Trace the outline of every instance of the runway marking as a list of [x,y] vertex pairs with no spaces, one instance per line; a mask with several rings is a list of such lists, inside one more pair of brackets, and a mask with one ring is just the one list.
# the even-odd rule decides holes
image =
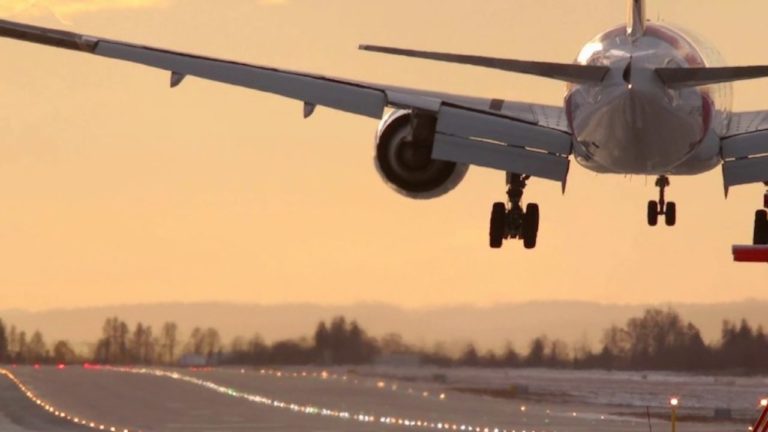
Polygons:
[[[402,417],[376,415],[372,413],[333,410],[312,405],[304,405],[282,401],[256,394],[243,392],[208,381],[181,374],[158,369],[117,367],[86,364],[82,365],[86,369],[103,370],[112,372],[138,374],[177,380],[200,386],[215,392],[265,406],[287,410],[300,414],[335,418],[343,420],[397,427],[405,427],[414,429],[429,430],[473,432],[519,432],[515,429],[489,426],[481,426],[448,421],[443,422]],[[29,399],[50,413],[78,425],[97,430],[115,432],[142,432],[141,430],[115,426],[75,416],[58,409],[37,396],[10,371],[0,368],[0,375],[4,375],[14,382]],[[195,429],[207,427],[209,425],[177,425]],[[288,373],[277,372],[276,376],[292,376]],[[539,429],[538,432],[557,432],[553,430]],[[527,429],[520,432],[537,432],[537,430]],[[379,386],[377,381],[376,387],[387,389],[387,385]],[[252,425],[240,424],[245,428]],[[309,374],[301,373],[302,378]],[[294,372],[293,376],[300,376]],[[520,409],[526,411],[524,406]]]
[[[334,418],[362,423],[376,423],[389,426],[414,428],[428,430],[478,432],[515,432],[517,431],[499,427],[434,421],[390,416],[383,416],[365,412],[353,413],[349,411],[338,411],[311,405],[304,405],[287,402],[255,394],[243,392],[208,381],[181,374],[177,372],[170,372],[162,370],[145,368],[128,368],[104,366],[89,366],[90,368],[116,372],[154,376],[172,379],[200,386],[215,392],[261,405],[288,410],[300,414]],[[536,432],[534,429],[527,432]],[[538,432],[546,432],[542,430]]]
[[7,370],[0,368],[0,374],[6,377],[19,387],[23,394],[33,402],[51,414],[81,426],[97,430],[113,432],[141,432],[143,431],[109,425],[99,422],[93,421],[70,414],[59,409],[40,398],[20,381],[14,374]]

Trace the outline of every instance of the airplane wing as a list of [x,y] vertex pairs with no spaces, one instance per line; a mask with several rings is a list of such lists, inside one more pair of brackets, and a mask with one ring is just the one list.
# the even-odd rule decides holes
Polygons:
[[[171,88],[180,85],[188,75],[275,94],[300,101],[304,104],[304,117],[312,116],[317,105],[374,118],[381,118],[386,107],[415,110],[455,119],[461,119],[462,128],[453,127],[443,134],[451,138],[461,138],[466,145],[441,152],[436,148],[434,158],[501,169],[565,182],[571,151],[571,139],[564,109],[550,106],[457,95],[361,82],[207,57],[8,21],[0,19],[0,36],[132,62],[169,71]],[[488,148],[488,140],[501,144]],[[509,145],[516,153],[504,152]],[[438,121],[438,125],[447,125],[446,121]]]
[[727,132],[721,138],[722,143],[723,171],[726,191],[732,186],[763,182],[768,182],[768,111],[733,113]]
[[731,119],[729,126],[723,138],[727,138],[739,135],[756,132],[764,130],[768,130],[768,111],[752,111],[748,112],[741,112],[733,113]]
[[671,88],[692,87],[710,85],[762,78],[768,77],[768,66],[762,65],[752,65],[750,66],[703,67],[683,68],[657,68],[656,73],[663,83]]

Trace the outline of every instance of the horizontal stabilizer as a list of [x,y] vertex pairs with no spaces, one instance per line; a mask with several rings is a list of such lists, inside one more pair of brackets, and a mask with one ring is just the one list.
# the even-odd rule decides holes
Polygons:
[[702,86],[768,77],[768,66],[739,66],[735,67],[719,67],[685,68],[660,68],[656,69],[656,73],[663,83],[670,88],[691,87]]
[[360,50],[410,57],[483,67],[537,76],[575,83],[601,83],[609,71],[609,67],[572,64],[568,64],[517,60],[470,55],[455,54],[423,51],[368,45],[360,45]]

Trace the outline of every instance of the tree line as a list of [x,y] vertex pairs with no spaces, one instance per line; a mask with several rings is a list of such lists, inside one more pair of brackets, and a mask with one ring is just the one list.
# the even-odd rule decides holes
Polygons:
[[16,363],[20,364],[93,362],[107,364],[176,365],[180,358],[192,358],[204,364],[273,365],[344,365],[372,363],[383,355],[399,354],[419,359],[422,363],[443,366],[500,367],[534,367],[592,369],[700,371],[728,370],[734,372],[757,373],[768,372],[768,337],[761,326],[754,327],[744,319],[739,323],[724,321],[719,341],[705,343],[696,325],[686,321],[674,310],[648,309],[640,316],[631,318],[622,326],[613,326],[605,330],[598,350],[586,344],[570,347],[563,341],[542,336],[533,339],[523,352],[519,352],[510,344],[500,351],[489,350],[481,353],[470,343],[458,354],[451,354],[443,343],[430,348],[418,347],[408,344],[399,334],[389,334],[379,338],[372,337],[354,320],[338,317],[318,323],[312,336],[267,343],[258,333],[248,338],[239,336],[226,345],[215,328],[196,327],[182,340],[177,323],[167,321],[156,332],[152,326],[139,323],[132,327],[117,317],[106,318],[101,330],[101,336],[87,352],[78,352],[66,341],[55,341],[50,347],[39,330],[30,335],[14,326],[7,327],[0,319],[0,363]]

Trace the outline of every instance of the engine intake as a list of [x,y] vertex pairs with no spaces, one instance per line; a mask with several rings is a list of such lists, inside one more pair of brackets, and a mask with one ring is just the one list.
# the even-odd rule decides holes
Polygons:
[[442,196],[454,189],[464,178],[470,166],[452,162],[435,160],[431,158],[435,134],[436,119],[430,115],[418,115],[406,110],[399,110],[393,112],[382,121],[377,136],[375,162],[378,171],[384,181],[399,194],[414,199],[432,199]]

